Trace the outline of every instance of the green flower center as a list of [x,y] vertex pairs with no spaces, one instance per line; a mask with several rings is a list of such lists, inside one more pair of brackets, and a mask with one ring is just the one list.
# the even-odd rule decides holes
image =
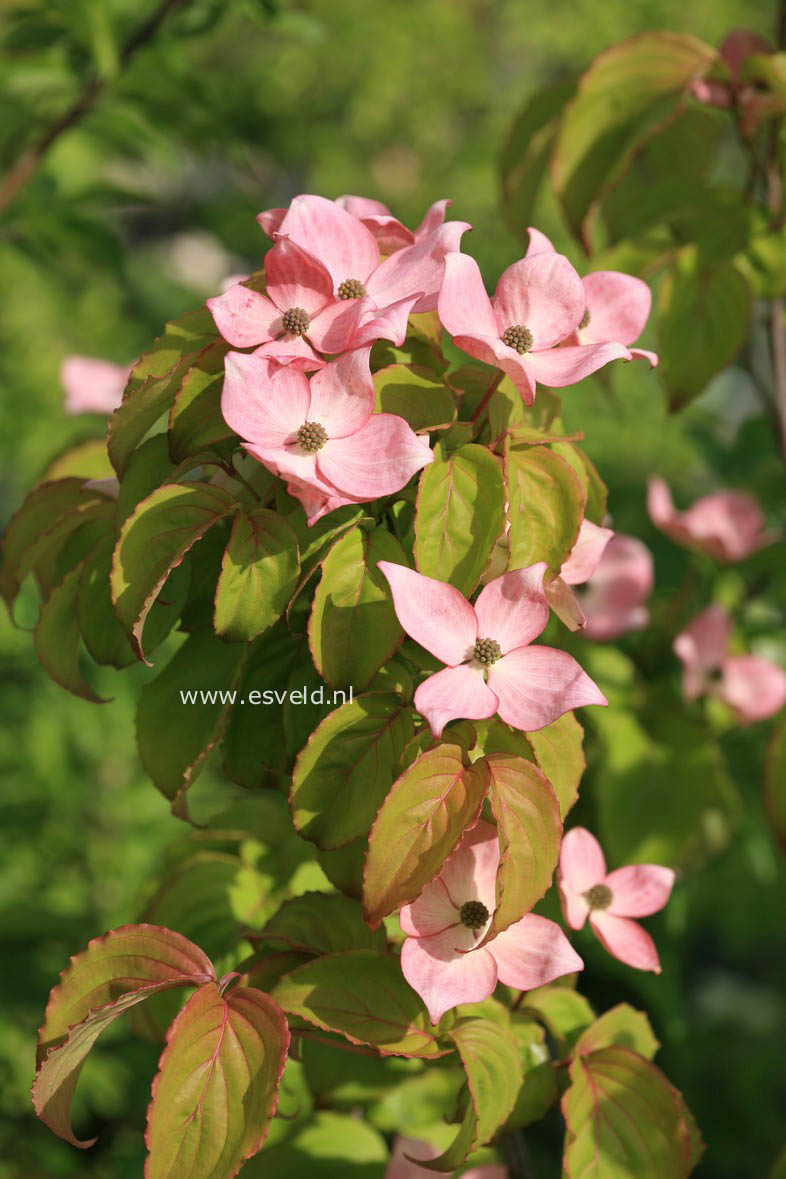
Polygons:
[[474,900],[466,902],[461,906],[460,913],[460,920],[466,927],[472,930],[479,930],[488,920],[490,915],[486,906],[480,901]]
[[342,282],[338,288],[338,298],[342,300],[361,298],[366,295],[366,288],[360,280],[356,279],[347,279]]
[[304,336],[310,325],[311,317],[303,308],[295,307],[285,311],[282,316],[282,322],[287,333]]
[[582,318],[579,324],[579,330],[583,330],[589,325],[591,318],[589,308],[586,308]]
[[534,341],[531,331],[525,325],[513,325],[506,328],[501,338],[504,344],[514,349],[521,354],[532,350]]
[[315,452],[322,448],[328,440],[328,436],[324,426],[316,422],[306,422],[298,429],[297,440],[303,450],[309,452]]
[[501,658],[502,654],[500,644],[495,640],[488,638],[483,638],[476,641],[473,652],[473,659],[487,666],[493,664]]
[[591,910],[604,910],[608,908],[612,902],[613,896],[611,889],[605,883],[598,883],[590,888],[583,894]]

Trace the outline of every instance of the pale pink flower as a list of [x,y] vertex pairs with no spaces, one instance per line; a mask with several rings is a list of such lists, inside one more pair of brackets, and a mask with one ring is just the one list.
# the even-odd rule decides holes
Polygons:
[[584,583],[591,577],[598,565],[605,549],[614,534],[612,530],[598,526],[585,518],[581,524],[578,536],[573,548],[556,576],[545,585],[546,598],[551,607],[569,629],[574,630],[583,629],[586,621],[578,600],[570,587]]
[[673,648],[683,664],[683,694],[688,701],[704,695],[715,695],[735,711],[741,723],[750,723],[768,718],[781,709],[786,701],[786,672],[768,659],[752,655],[733,655],[729,653],[731,619],[721,605],[712,604],[699,614],[674,641]]
[[375,398],[367,348],[349,352],[321,368],[310,380],[296,366],[283,366],[264,356],[230,352],[227,356],[221,406],[226,423],[243,439],[246,451],[287,481],[290,490],[304,505],[311,522],[329,510],[348,502],[364,502],[399,491],[417,471],[434,460],[427,438],[416,435],[403,419],[393,414],[374,414]]
[[530,913],[481,946],[491,922],[496,904],[496,878],[500,855],[496,827],[482,820],[466,834],[442,868],[438,877],[424,888],[418,899],[400,910],[400,925],[407,937],[401,952],[401,969],[408,983],[420,994],[435,1025],[446,1011],[460,1004],[478,1002],[492,994],[498,982],[525,992],[583,968],[583,964],[556,923]]
[[[416,230],[412,231],[404,226],[381,201],[353,195],[343,195],[333,202],[361,221],[374,237],[382,254],[389,254],[420,241],[444,223],[447,207],[452,203],[448,200],[439,200],[432,205]],[[280,230],[288,210],[284,208],[273,208],[260,213],[257,219],[264,232],[272,239]]]
[[729,490],[724,490],[700,499],[682,513],[676,509],[668,486],[663,479],[655,477],[650,481],[647,499],[648,512],[653,523],[677,543],[697,548],[720,560],[734,562],[741,560],[768,543],[769,537],[765,534],[763,514],[756,500],[748,493]]
[[438,305],[440,319],[458,347],[470,355],[507,373],[528,405],[533,403],[537,383],[558,387],[572,385],[614,359],[632,359],[629,350],[620,343],[564,344],[574,337],[585,311],[585,297],[581,279],[565,256],[544,252],[523,258],[505,270],[499,280],[493,300],[488,297],[477,262],[466,254],[448,254]]
[[583,927],[587,918],[597,938],[611,954],[629,966],[658,973],[661,969],[657,951],[650,935],[633,918],[648,916],[662,909],[668,901],[674,882],[674,871],[663,866],[643,864],[631,865],[608,873],[602,849],[593,835],[586,828],[574,827],[563,837],[558,875],[558,884],[564,918],[570,927],[577,930]]
[[65,357],[60,370],[60,380],[65,392],[65,409],[68,414],[90,413],[111,414],[121,403],[124,390],[133,366],[122,366],[102,359],[77,355]]
[[645,605],[654,585],[654,566],[650,551],[638,538],[624,535],[614,535],[605,548],[595,570],[578,596],[579,604],[584,616],[584,635],[594,640],[607,641],[629,631],[643,629],[649,622],[649,613]]
[[545,562],[508,572],[486,584],[472,607],[458,589],[444,582],[426,577],[404,566],[384,561],[377,563],[391,586],[396,614],[405,632],[447,666],[421,683],[414,696],[415,707],[426,717],[435,736],[439,737],[445,725],[455,718],[482,719],[498,714],[509,725],[528,732],[540,729],[575,707],[592,704],[607,705],[604,695],[569,654],[549,647],[529,645],[545,628],[549,612],[543,585]]

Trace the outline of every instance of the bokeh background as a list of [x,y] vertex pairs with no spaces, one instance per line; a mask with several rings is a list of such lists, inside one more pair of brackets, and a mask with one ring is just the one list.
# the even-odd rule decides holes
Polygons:
[[[669,28],[716,42],[735,24],[769,33],[774,14],[767,0],[397,0],[194,0],[179,7],[125,68],[120,49],[155,0],[0,0],[0,171],[5,172],[97,74],[105,87],[92,113],[60,137],[0,219],[0,526],[54,457],[74,441],[103,435],[102,418],[64,416],[58,370],[63,356],[74,351],[129,363],[167,320],[197,305],[230,273],[258,268],[266,242],[254,219],[259,209],[284,204],[297,192],[358,193],[383,199],[406,224],[416,225],[433,199],[452,196],[453,214],[476,227],[463,246],[477,257],[490,285],[523,247],[499,212],[499,155],[511,122],[534,87],[584,66],[606,46],[644,30]],[[99,707],[66,695],[38,667],[30,635],[0,616],[0,770],[2,774],[0,1102],[0,1179],[45,1179],[91,1174],[96,1179],[138,1179],[142,1172],[141,1128],[157,1051],[122,1029],[95,1053],[82,1083],[78,1106],[104,1128],[98,1147],[86,1155],[71,1149],[34,1120],[29,1102],[34,1037],[50,988],[69,956],[100,931],[137,917],[169,846],[183,831],[141,772],[134,745],[133,708],[141,672],[100,680],[113,702]],[[723,744],[737,796],[730,839],[726,813],[714,831],[709,809],[702,871],[687,874],[666,915],[652,923],[665,963],[661,979],[634,975],[582,942],[589,962],[583,986],[600,1011],[624,998],[648,1010],[664,1047],[657,1062],[686,1096],[709,1144],[699,1179],[759,1179],[768,1174],[786,1139],[784,871],[759,801],[764,739],[759,729],[730,731]],[[748,402],[742,374],[727,374],[681,416],[668,417],[660,385],[632,365],[609,395],[591,382],[566,398],[566,425],[586,430],[586,447],[609,484],[615,522],[653,547],[662,599],[674,592],[680,576],[673,548],[654,533],[644,511],[645,474],[657,468],[680,491],[745,481],[762,491],[782,487],[783,469],[765,423],[745,424]],[[534,1136],[539,1179],[557,1179],[556,1124]],[[543,194],[537,224],[576,257],[548,193]],[[625,689],[625,665],[599,652],[599,671]]]

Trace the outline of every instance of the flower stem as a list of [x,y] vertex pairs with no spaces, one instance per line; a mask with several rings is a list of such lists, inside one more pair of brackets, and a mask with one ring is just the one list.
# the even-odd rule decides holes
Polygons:
[[502,370],[498,370],[492,379],[482,399],[476,408],[470,419],[473,423],[478,421],[485,410],[505,375]]

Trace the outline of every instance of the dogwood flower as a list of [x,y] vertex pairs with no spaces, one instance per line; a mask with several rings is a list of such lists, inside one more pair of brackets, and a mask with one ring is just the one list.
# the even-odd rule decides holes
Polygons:
[[570,386],[616,358],[631,360],[631,353],[622,343],[610,342],[562,346],[574,337],[585,311],[585,296],[580,278],[565,256],[545,252],[528,256],[506,269],[499,279],[493,299],[488,298],[477,262],[467,255],[452,252],[446,259],[445,274],[438,300],[439,317],[457,346],[468,354],[508,373],[527,405],[533,404],[537,382],[554,387]]
[[572,630],[583,629],[586,620],[575,594],[570,587],[585,583],[595,571],[607,546],[614,535],[612,530],[598,526],[585,518],[581,524],[578,536],[573,548],[556,576],[545,585],[545,592],[548,603],[565,625]]
[[[451,202],[447,199],[433,203],[418,228],[413,231],[405,227],[381,201],[353,195],[343,195],[334,202],[362,222],[374,237],[382,254],[389,254],[420,241],[444,223],[446,211]],[[287,212],[287,208],[273,208],[260,213],[257,219],[266,234],[272,239],[280,230],[282,222]]]
[[735,711],[741,722],[750,723],[767,718],[780,710],[786,702],[786,672],[766,658],[752,655],[733,655],[729,653],[731,619],[721,605],[712,604],[699,614],[674,641],[673,648],[683,665],[683,694],[688,701],[704,695],[715,695]]
[[87,412],[110,414],[121,405],[124,390],[133,366],[122,366],[102,359],[77,355],[65,357],[60,369],[60,380],[65,393],[65,409],[68,414],[77,414]]
[[541,729],[571,709],[587,704],[608,704],[603,694],[570,655],[547,646],[529,646],[545,627],[549,612],[543,585],[545,562],[503,574],[485,585],[473,607],[454,586],[422,575],[402,565],[382,561],[377,564],[391,586],[396,615],[407,633],[447,666],[421,683],[414,696],[415,707],[426,717],[435,736],[439,737],[445,725],[454,718],[481,719],[497,714],[507,723],[526,732]]
[[700,499],[682,513],[675,508],[668,486],[662,478],[653,478],[649,484],[647,500],[648,511],[653,524],[677,543],[697,548],[722,561],[733,562],[743,559],[767,543],[769,538],[764,532],[764,521],[760,507],[752,496],[744,492],[724,490]]
[[367,348],[347,353],[320,369],[310,380],[294,366],[282,366],[267,357],[230,352],[226,357],[221,407],[226,423],[243,439],[245,450],[287,481],[290,490],[305,506],[311,523],[325,511],[349,502],[364,502],[400,490],[415,472],[434,460],[427,438],[416,435],[403,419],[393,414],[374,414],[375,398]]
[[[425,1141],[401,1136],[397,1136],[393,1144],[393,1148],[384,1179],[433,1179],[434,1171],[412,1160],[420,1160],[425,1163],[437,1157],[441,1152],[438,1148]],[[462,1172],[462,1179],[508,1179],[508,1170],[500,1164],[491,1163],[472,1167]]]
[[602,849],[593,835],[583,827],[574,827],[563,837],[558,874],[558,884],[564,918],[571,929],[581,929],[587,919],[601,944],[615,957],[633,968],[660,973],[661,967],[654,942],[644,928],[631,918],[648,916],[662,909],[668,901],[674,882],[674,871],[657,865],[640,864],[624,867],[608,873]]
[[407,936],[401,951],[401,969],[408,983],[420,994],[435,1025],[446,1011],[459,1004],[482,1001],[493,993],[498,981],[520,990],[531,990],[584,967],[560,928],[554,922],[530,913],[484,944],[480,945],[491,924],[496,901],[496,877],[500,855],[496,827],[481,820],[463,838],[434,881],[425,886],[418,899],[400,910],[400,926]]
[[629,631],[643,629],[649,622],[649,612],[645,605],[654,585],[654,567],[651,552],[638,538],[624,535],[614,535],[607,545],[596,568],[578,596],[579,606],[584,618],[583,635],[596,641],[607,641]]

